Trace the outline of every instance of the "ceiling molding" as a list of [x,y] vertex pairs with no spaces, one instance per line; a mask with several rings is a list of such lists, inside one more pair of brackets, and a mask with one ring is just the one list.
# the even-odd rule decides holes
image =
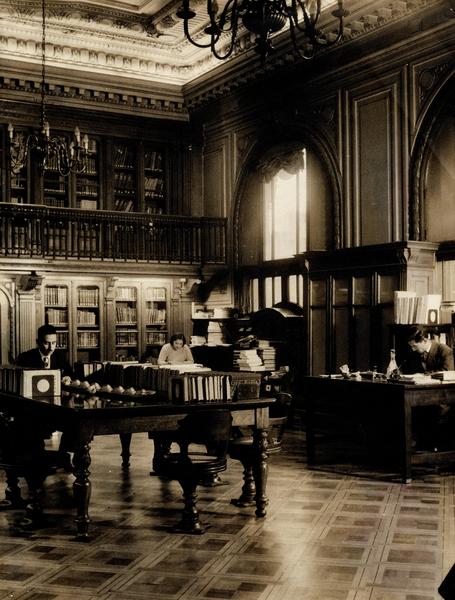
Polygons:
[[[55,87],[48,91],[56,98],[72,98],[87,105],[128,107],[145,112],[187,116],[187,109],[198,108],[212,98],[218,98],[246,84],[278,74],[282,69],[295,66],[301,74],[311,73],[314,67],[309,64],[339,56],[362,40],[374,39],[394,26],[402,29],[405,38],[411,22],[420,22],[428,10],[448,11],[448,0],[344,0],[350,15],[346,18],[343,39],[336,46],[320,51],[313,61],[296,60],[292,52],[288,33],[284,32],[273,38],[276,50],[262,67],[254,49],[254,36],[243,30],[233,56],[229,60],[219,61],[208,51],[196,48],[184,39],[182,21],[175,16],[181,0],[93,0],[70,2],[59,0],[47,0],[48,12],[46,42],[46,80]],[[41,57],[41,16],[39,0],[18,1],[0,0],[0,75],[4,78],[3,89],[12,93],[36,94]],[[336,27],[336,19],[330,14],[331,6],[321,17],[320,27],[330,36]],[[192,24],[196,37],[203,35],[204,19],[198,16]],[[205,0],[192,0],[194,5],[203,7]],[[68,95],[67,87],[76,89]],[[11,80],[29,82],[24,85]]]

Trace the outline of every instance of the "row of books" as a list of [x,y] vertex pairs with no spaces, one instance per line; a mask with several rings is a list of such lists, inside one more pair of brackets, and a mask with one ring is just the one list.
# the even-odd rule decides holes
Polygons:
[[159,177],[150,177],[148,176],[144,178],[144,188],[145,192],[153,192],[160,193],[162,192],[164,183],[163,178]]
[[439,312],[441,304],[441,294],[431,294],[419,295],[415,292],[409,291],[395,291],[394,296],[394,319],[396,324],[411,324],[416,323],[421,324],[434,323],[438,323],[439,319]]
[[133,211],[134,203],[132,199],[124,198],[120,198],[116,197],[114,201],[114,210],[116,211],[125,212],[129,212]]
[[134,387],[136,389],[145,389],[160,392],[168,392],[171,379],[175,376],[179,375],[185,371],[189,371],[201,373],[211,371],[209,369],[197,364],[168,365],[160,366],[149,363],[136,363],[134,364],[126,362],[107,362],[104,367],[103,382],[108,383],[112,386]]
[[166,309],[147,308],[145,312],[145,317],[147,325],[156,324],[164,324],[166,321]]
[[136,346],[138,342],[138,335],[137,331],[117,331],[116,334],[116,346]]
[[47,286],[45,289],[44,300],[45,304],[49,306],[66,306],[68,301],[67,287],[51,286]]
[[159,345],[158,344],[162,345],[162,344],[166,343],[167,337],[167,332],[162,332],[148,331],[146,335],[146,343],[149,345],[155,344]]
[[147,301],[166,301],[166,288],[161,288],[158,287],[154,288],[148,288],[147,290],[146,297]]
[[116,317],[117,323],[135,323],[137,320],[137,310],[135,307],[131,307],[127,305],[117,304],[116,307]]
[[95,348],[99,347],[99,332],[91,331],[84,331],[82,332],[78,332],[77,337],[77,344],[79,348]]
[[49,323],[55,326],[60,326],[67,325],[68,321],[68,313],[67,309],[46,308],[46,316]]
[[96,325],[97,323],[97,315],[98,314],[93,311],[82,310],[78,310],[77,313],[77,321],[78,325]]
[[127,145],[123,145],[121,146],[115,146],[113,152],[113,158],[114,156],[113,165],[114,167],[123,168],[134,168],[135,157],[133,153]]
[[133,286],[124,286],[116,288],[116,300],[135,301],[137,298],[137,288]]
[[146,151],[144,154],[144,168],[152,170],[162,170],[162,153],[155,151]]
[[83,306],[99,306],[99,289],[95,287],[93,288],[78,288],[78,298],[77,296],[78,305]]
[[170,401],[176,403],[195,403],[218,402],[227,402],[244,399],[252,399],[259,398],[261,375],[243,374],[232,372],[220,372],[212,371],[205,373],[186,373],[176,376],[172,376],[168,391]]

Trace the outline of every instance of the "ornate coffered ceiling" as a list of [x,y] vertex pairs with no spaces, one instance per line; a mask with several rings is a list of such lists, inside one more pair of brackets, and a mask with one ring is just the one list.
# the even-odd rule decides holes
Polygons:
[[[260,76],[262,71],[257,57],[252,48],[253,40],[248,32],[242,32],[239,48],[228,61],[218,61],[206,50],[195,48],[184,39],[182,21],[175,16],[181,0],[46,0],[47,10],[46,49],[47,79],[50,93],[61,98],[75,98],[83,102],[122,104],[143,112],[166,112],[176,118],[186,118],[188,89],[193,101],[199,84],[208,94],[210,87]],[[0,0],[0,84],[6,96],[26,91],[36,93],[39,89],[41,50],[41,4],[39,0]],[[350,11],[341,45],[369,35],[397,21],[407,22],[430,6],[441,5],[441,11],[449,3],[442,0],[345,0],[345,6]],[[288,36],[285,32],[276,38],[277,53],[270,59],[267,69],[275,69],[294,60],[288,46]],[[336,23],[330,13],[332,0],[325,0],[328,7],[321,20],[322,27],[329,31]],[[197,17],[191,22],[197,36],[206,24],[202,18]],[[206,0],[195,0],[191,5],[203,12]]]

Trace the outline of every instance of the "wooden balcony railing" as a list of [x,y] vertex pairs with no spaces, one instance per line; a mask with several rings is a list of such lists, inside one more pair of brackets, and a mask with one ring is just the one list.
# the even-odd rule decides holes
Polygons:
[[222,264],[226,262],[226,219],[176,216],[135,214],[105,211],[90,211],[21,204],[0,203],[0,257],[106,260],[113,261],[141,261],[159,263]]

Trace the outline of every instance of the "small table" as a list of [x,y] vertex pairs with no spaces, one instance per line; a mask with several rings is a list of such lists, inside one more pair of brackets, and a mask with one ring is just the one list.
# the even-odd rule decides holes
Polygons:
[[332,429],[332,433],[346,433],[346,439],[355,442],[356,427],[363,427],[367,433],[374,434],[371,443],[377,443],[377,450],[394,458],[402,475],[403,482],[409,483],[412,479],[412,466],[418,464],[436,464],[455,460],[455,451],[415,451],[413,447],[412,430],[412,409],[418,407],[447,404],[455,404],[455,383],[442,383],[436,380],[432,383],[418,384],[389,382],[384,380],[346,379],[339,376],[322,376],[318,377],[305,377],[303,382],[306,417],[308,466],[316,466],[316,454],[319,444],[318,432],[321,428]]
[[89,466],[91,462],[90,443],[96,435],[120,434],[126,440],[132,433],[170,431],[177,430],[179,421],[186,415],[199,408],[210,409],[226,408],[230,410],[233,418],[233,426],[252,426],[256,458],[254,473],[257,492],[256,497],[256,516],[261,517],[266,516],[266,507],[268,500],[266,494],[266,484],[268,471],[267,460],[267,432],[269,424],[269,407],[275,400],[271,398],[254,399],[225,403],[218,402],[189,404],[171,404],[155,397],[133,399],[127,398],[123,401],[106,397],[88,397],[84,399],[66,396],[34,400],[10,393],[0,392],[0,411],[11,418],[16,419],[19,427],[21,419],[26,415],[24,422],[33,423],[37,430],[49,431],[58,430],[64,433],[73,453],[73,471],[75,478],[73,485],[73,492],[77,509],[76,524],[78,538],[87,538],[90,520],[88,512],[91,487]]

